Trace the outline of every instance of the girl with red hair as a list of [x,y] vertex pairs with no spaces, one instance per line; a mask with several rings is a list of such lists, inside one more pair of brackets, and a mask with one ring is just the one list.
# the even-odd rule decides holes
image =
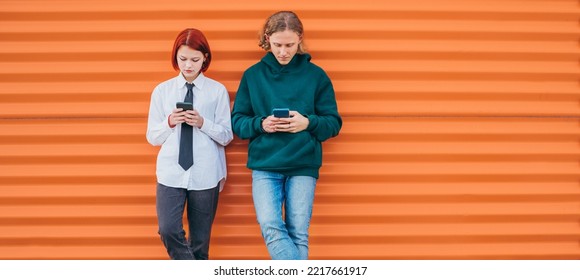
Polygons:
[[[157,158],[156,171],[157,178],[156,205],[160,237],[171,259],[208,259],[211,229],[217,209],[219,192],[223,189],[226,178],[225,146],[233,139],[230,117],[230,102],[228,93],[224,85],[204,75],[211,63],[212,55],[207,40],[201,31],[190,28],[180,32],[174,42],[171,60],[174,70],[179,71],[178,75],[157,85],[152,93],[147,128],[147,139],[150,144],[161,147]],[[182,218],[186,207],[189,227],[189,238],[186,237],[182,222]]]

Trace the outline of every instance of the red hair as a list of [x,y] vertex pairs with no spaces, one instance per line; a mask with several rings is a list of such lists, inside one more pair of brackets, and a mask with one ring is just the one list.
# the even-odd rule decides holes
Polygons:
[[172,65],[175,70],[179,71],[179,67],[177,61],[177,52],[180,47],[184,45],[201,52],[206,57],[200,72],[205,72],[209,67],[212,57],[209,45],[207,40],[203,33],[199,30],[193,28],[189,28],[180,32],[175,40],[172,52]]

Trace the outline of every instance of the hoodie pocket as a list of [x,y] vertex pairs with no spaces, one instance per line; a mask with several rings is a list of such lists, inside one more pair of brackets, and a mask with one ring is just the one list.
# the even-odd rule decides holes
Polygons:
[[320,143],[309,133],[305,131],[296,134],[284,133],[264,134],[251,141],[249,146],[248,165],[251,168],[262,168],[272,170],[278,170],[289,169],[298,167],[315,166],[319,166],[321,161],[320,148]]

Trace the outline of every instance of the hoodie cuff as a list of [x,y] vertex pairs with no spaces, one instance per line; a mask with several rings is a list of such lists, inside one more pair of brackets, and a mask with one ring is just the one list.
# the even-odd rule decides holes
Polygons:
[[309,131],[311,131],[315,129],[318,125],[318,120],[317,116],[313,115],[307,115],[306,117],[308,118],[309,122],[309,123],[306,130]]
[[262,117],[260,118],[259,118],[257,123],[258,127],[258,131],[262,133],[263,134],[267,133],[263,128],[262,124],[263,122],[266,118],[267,117]]

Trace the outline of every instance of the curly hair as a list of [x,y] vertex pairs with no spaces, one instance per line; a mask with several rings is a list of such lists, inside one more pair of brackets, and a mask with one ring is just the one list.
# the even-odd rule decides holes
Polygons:
[[259,33],[259,41],[258,45],[263,49],[270,52],[271,47],[269,42],[267,38],[276,32],[281,32],[286,30],[290,30],[298,34],[298,36],[302,39],[298,46],[298,53],[302,54],[306,52],[306,48],[303,37],[304,32],[302,23],[298,17],[294,12],[290,11],[279,11],[270,16],[266,21],[262,29]]

